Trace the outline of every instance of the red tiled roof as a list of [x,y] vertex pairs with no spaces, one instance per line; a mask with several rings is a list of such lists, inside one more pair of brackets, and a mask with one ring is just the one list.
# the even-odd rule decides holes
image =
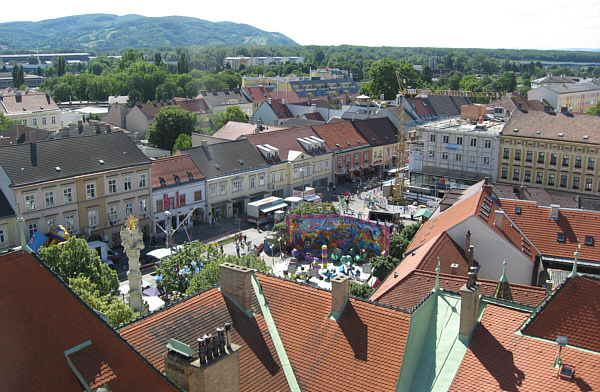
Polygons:
[[[179,155],[157,159],[152,162],[152,168],[151,172],[152,176],[152,188],[158,188],[162,186],[175,185],[175,174],[179,179],[181,183],[186,183],[195,180],[199,180],[205,177],[204,176],[197,167],[189,155],[183,154]],[[160,184],[161,177],[165,181],[165,185]],[[192,179],[189,178],[188,173],[192,174]]]
[[[163,356],[167,351],[166,346],[171,338],[189,345],[194,349],[198,348],[196,339],[207,333],[214,333],[216,327],[222,326],[227,322],[232,323],[232,342],[241,345],[240,356],[240,379],[242,391],[285,391],[289,390],[285,376],[264,319],[260,313],[251,318],[247,318],[236,305],[224,297],[218,289],[214,288],[198,294],[167,308],[119,329],[118,332],[151,363],[161,372],[165,370]],[[259,309],[255,298],[253,298],[253,310]]]
[[269,105],[278,119],[293,118],[294,116],[286,105],[282,103],[282,99],[272,99]]
[[[417,270],[413,270],[406,278],[399,281],[390,289],[378,298],[378,302],[405,309],[412,309],[432,291],[435,285],[436,272]],[[520,285],[514,284],[510,284],[511,291],[514,302],[534,307],[536,306],[546,297],[544,288]],[[440,274],[440,287],[444,289],[456,292],[465,284],[466,280],[465,276],[459,276],[447,274]],[[480,290],[481,294],[492,297],[497,285],[497,281],[477,279],[481,285]]]
[[[78,369],[93,386],[108,380],[110,391],[168,391],[177,390],[126,344],[112,328],[104,323],[97,315],[43,266],[35,257],[19,250],[0,257],[0,275],[5,280],[0,287],[0,307],[2,314],[0,321],[0,346],[2,350],[3,364],[0,368],[0,391],[31,391],[35,390],[64,391],[79,391],[83,389],[67,361],[64,352],[90,340],[96,352],[93,356],[88,349],[72,356]],[[94,368],[97,373],[90,373]]]
[[[600,281],[596,279],[576,276],[564,283],[562,287],[553,294],[552,298],[531,321],[523,332],[528,335],[534,336],[556,342],[557,336],[567,336],[569,345],[580,347],[600,353],[600,337],[598,333],[600,325]],[[600,364],[600,357],[596,362]]]
[[[324,140],[330,149],[335,151],[362,146],[363,147],[370,147],[369,143],[354,127],[351,121],[344,121],[340,122],[331,123],[313,126],[314,131]],[[336,146],[337,143],[340,147]]]
[[328,319],[331,306],[331,292],[264,275],[258,275],[266,299],[302,391],[354,391],[367,390],[390,391],[395,389],[399,373],[410,322],[410,315],[395,309],[383,307],[373,303],[351,298],[338,321]]
[[428,241],[468,218],[476,214],[486,192],[480,191],[468,198],[452,206],[436,216],[436,214],[423,224],[408,247],[407,253],[421,246]]
[[408,98],[407,100],[411,105],[411,110],[414,110],[419,117],[424,117],[428,115],[433,116],[435,116],[435,114],[432,110],[430,106],[424,105],[425,101],[420,97],[416,98]]
[[[331,307],[331,292],[266,275],[256,274],[301,390],[393,390],[396,385],[410,322],[410,315],[395,309],[356,299],[351,297],[338,322],[328,318]],[[124,327],[118,331],[155,366],[162,371],[164,367],[162,358],[169,338],[174,338],[196,348],[196,338],[227,322],[233,322],[232,341],[242,346],[240,353],[240,365],[241,391],[277,391],[289,390],[280,362],[254,294],[252,304],[256,316],[248,318],[216,289],[210,289]]]
[[600,355],[568,347],[563,348],[561,355],[562,363],[575,367],[574,381],[563,380],[557,377],[557,369],[553,367],[558,346],[554,343],[514,334],[527,318],[529,313],[505,307],[487,304],[481,322],[476,328],[470,344],[449,389],[450,392],[477,391],[585,391],[600,390]]
[[320,121],[325,121],[322,116],[319,112],[316,112],[312,113],[306,113],[304,116],[306,119]]
[[[255,133],[257,126],[256,124],[244,123],[232,121],[228,121],[225,125],[212,135],[213,137],[231,140],[238,140],[242,136],[253,134]],[[262,128],[261,133],[266,132],[270,132],[282,129],[285,129],[283,128],[270,125],[269,126],[263,125],[263,130]]]
[[[538,206],[533,202],[505,199],[499,199],[498,202],[507,215],[525,235],[540,251],[544,255],[572,259],[577,246],[577,239],[579,239],[581,246],[579,259],[600,262],[600,253],[596,248],[596,244],[600,239],[600,212],[572,209],[560,209],[558,221],[550,220],[550,207]],[[586,236],[592,236],[594,240],[593,245],[584,245]],[[557,242],[557,233],[565,233],[565,242]],[[516,206],[521,207],[521,214],[516,214]]]

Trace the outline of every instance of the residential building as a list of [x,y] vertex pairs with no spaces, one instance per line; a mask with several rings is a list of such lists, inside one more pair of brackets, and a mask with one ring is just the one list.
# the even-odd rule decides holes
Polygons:
[[563,75],[557,76],[550,74],[544,77],[531,80],[531,88],[533,89],[544,86],[552,86],[561,85],[572,84],[580,82],[586,78],[582,78],[576,77]]
[[0,145],[18,144],[29,143],[30,141],[29,137],[32,131],[36,134],[35,136],[36,140],[40,141],[49,140],[53,138],[55,132],[36,128],[27,127],[23,124],[16,124],[8,127],[0,136]]
[[[136,139],[145,138],[143,137],[154,122],[155,117],[163,107],[172,106],[177,106],[193,114],[198,118],[202,115],[209,113],[209,109],[206,103],[201,99],[186,100],[186,99],[175,98],[164,102],[157,102],[145,104],[137,104],[127,112],[125,125],[128,131],[140,134]],[[114,111],[118,112],[112,115],[109,110],[109,117],[116,117],[120,118],[123,110],[117,107]]]
[[268,91],[278,91],[282,92],[289,91],[293,91],[289,83],[292,81],[296,81],[302,79],[304,79],[292,74],[287,76],[267,76],[261,75],[254,77],[242,76],[242,88],[251,87],[264,87]]
[[284,65],[288,63],[303,63],[305,59],[301,56],[265,56],[251,57],[239,56],[237,57],[226,57],[223,61],[223,65],[229,65],[233,69],[237,69],[240,65],[249,66],[266,66],[271,64],[280,65]]
[[41,92],[27,89],[24,91],[7,89],[0,91],[0,112],[5,116],[12,120],[20,122],[27,127],[38,128],[51,131],[58,131],[61,127],[61,111],[48,92]]
[[310,79],[306,80],[290,81],[291,90],[296,93],[300,99],[307,97],[311,100],[319,99],[323,99],[332,104],[339,105],[345,104],[353,100],[359,94],[360,86],[352,79],[348,77],[344,78],[326,79],[314,80]]
[[448,119],[423,124],[417,127],[419,138],[409,144],[409,170],[412,184],[419,186],[425,186],[443,192],[449,188],[457,187],[463,188],[475,183],[487,177],[493,182],[498,178],[498,168],[497,164],[500,147],[500,136],[504,123],[493,120],[485,120],[480,123],[467,120],[455,119]]
[[533,185],[543,187],[551,191],[558,191],[581,195],[596,196],[600,195],[600,184],[598,166],[595,162],[599,159],[600,135],[593,131],[600,128],[600,117],[580,114],[574,114],[564,111],[559,113],[534,111],[523,111],[515,110],[511,115],[503,130],[500,141],[500,156],[498,168],[498,182],[516,185]]
[[188,154],[206,179],[205,188],[206,212],[205,221],[211,223],[223,217],[229,217],[246,212],[246,205],[250,202],[262,199],[269,193],[269,187],[268,180],[269,168],[261,156],[247,140],[239,140],[230,142],[210,144],[201,141],[202,146],[179,150],[175,155]]
[[[167,220],[165,214],[168,210],[171,215],[172,228],[177,228],[181,231],[191,231],[194,222],[203,222],[206,215],[206,192],[204,176],[196,166],[189,155],[178,155],[169,157],[157,159],[152,162],[152,209],[155,223],[165,229]],[[154,227],[154,233],[161,238],[164,233],[161,229]]]
[[278,91],[280,90],[271,91],[261,85],[259,86],[243,87],[241,90],[244,95],[250,99],[253,103],[253,112],[255,112],[262,103],[270,98],[273,99],[284,99],[288,104],[293,103],[305,102],[309,100],[307,97],[300,99],[294,92],[288,91]]
[[15,230],[16,224],[16,215],[15,211],[2,191],[0,189],[0,251],[14,245],[21,244],[17,237],[19,233]]
[[366,178],[369,174],[373,172],[372,160],[373,156],[373,149],[369,142],[357,131],[350,121],[331,123],[312,127],[318,137],[324,140],[328,148],[333,151],[332,160],[333,176],[333,184],[341,184],[359,181],[359,178]]
[[252,120],[254,122],[261,122],[262,124],[269,125],[279,126],[284,119],[294,118],[294,116],[286,104],[285,99],[275,99],[268,98],[267,100],[262,102],[258,109],[254,112]]
[[358,131],[369,143],[372,147],[372,174],[379,175],[385,170],[391,169],[394,165],[394,154],[397,144],[398,129],[388,118],[375,118],[366,120],[352,121],[352,123]]
[[3,332],[0,336],[0,342],[6,355],[10,355],[10,360],[5,360],[0,370],[0,390],[9,391],[59,390],[80,391],[132,391],[136,390],[153,391],[180,391],[177,387],[153,367],[106,322],[106,316],[94,310],[44,263],[35,256],[23,251],[17,251],[0,256],[0,274],[11,283],[2,286],[0,302],[3,310],[0,326]]
[[589,109],[595,106],[600,100],[600,84],[585,81],[577,83],[554,85],[548,85],[539,87],[528,91],[528,100],[544,100],[550,104],[555,110],[560,110],[564,108],[575,113],[584,113]]
[[126,106],[125,103],[116,102],[111,104],[107,115],[103,119],[107,122],[115,126],[125,129],[127,129],[127,123],[126,121],[127,115],[131,109]]
[[285,198],[293,195],[293,190],[302,190],[306,187],[312,187],[322,191],[333,181],[332,170],[332,151],[310,126],[291,129],[281,130],[271,132],[246,135],[246,138],[269,165],[269,185],[270,195]]
[[198,97],[203,99],[207,106],[209,111],[213,114],[216,114],[220,112],[224,112],[229,106],[237,106],[243,112],[250,117],[253,115],[254,111],[252,102],[246,95],[242,93],[240,89],[234,89],[232,90],[226,89],[220,93],[213,89],[211,92],[201,91]]
[[14,210],[20,209],[20,216],[24,217],[27,239],[36,231],[45,232],[53,225],[62,225],[72,234],[89,238],[95,237],[115,245],[120,245],[120,227],[131,213],[139,219],[142,230],[148,235],[151,221],[146,216],[146,211],[150,211],[149,203],[151,199],[150,172],[151,162],[122,131],[96,135],[38,142],[32,139],[32,143],[0,147],[0,187]]

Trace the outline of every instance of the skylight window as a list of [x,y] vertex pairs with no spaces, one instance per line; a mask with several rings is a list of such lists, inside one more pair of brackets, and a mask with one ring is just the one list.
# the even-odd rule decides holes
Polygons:
[[515,208],[515,212],[517,215],[521,215],[522,211],[522,208],[518,206]]
[[563,243],[565,242],[565,234],[563,232],[559,232],[558,234],[557,232],[557,241]]
[[594,240],[593,236],[585,236],[585,245],[592,246],[594,244]]

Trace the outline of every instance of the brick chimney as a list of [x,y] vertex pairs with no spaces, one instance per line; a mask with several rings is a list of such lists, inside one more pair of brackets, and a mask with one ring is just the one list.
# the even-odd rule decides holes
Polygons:
[[469,250],[469,249],[471,245],[471,233],[469,229],[466,234],[465,241],[465,248],[464,246],[465,251]]
[[80,135],[83,131],[83,122],[82,120],[78,120],[78,132]]
[[551,204],[550,207],[550,220],[557,221],[558,221],[559,217],[559,215],[560,205],[556,204]]
[[332,287],[331,291],[332,299],[331,317],[337,320],[341,315],[349,299],[349,284],[350,278],[347,276],[337,276],[331,280]]
[[22,92],[20,91],[15,91],[15,99],[17,103],[23,102],[22,101]]
[[452,263],[451,266],[451,274],[454,275],[458,275],[458,272],[459,264],[455,263]]
[[32,165],[32,166],[37,167],[37,148],[36,137],[36,133],[34,130],[30,130],[29,134],[30,140],[30,157]]
[[221,292],[238,305],[242,311],[248,314],[252,314],[251,301],[252,286],[251,279],[253,270],[252,269],[228,263],[220,264],[221,288]]
[[479,312],[479,294],[480,284],[477,283],[477,268],[471,267],[468,274],[469,276],[465,285],[459,290],[461,297],[460,322],[459,331],[459,336],[466,337],[470,336],[477,321]]
[[502,230],[502,225],[504,217],[504,211],[500,210],[495,210],[495,215],[494,224],[498,229]]
[[167,345],[168,350],[164,357],[165,369],[165,375],[174,383],[184,390],[191,392],[236,392],[240,391],[239,345],[231,343],[231,326],[228,322],[224,327],[217,328],[215,335],[207,334],[198,339],[198,351],[194,352],[190,346],[172,339]]
[[95,122],[95,132],[96,134],[100,134],[101,133],[100,129],[100,125],[99,122]]
[[16,137],[17,140],[26,133],[26,128],[24,124],[16,124],[16,130],[17,134]]
[[469,248],[466,253],[468,265],[469,267],[473,267],[474,265],[474,248],[471,244],[469,247]]

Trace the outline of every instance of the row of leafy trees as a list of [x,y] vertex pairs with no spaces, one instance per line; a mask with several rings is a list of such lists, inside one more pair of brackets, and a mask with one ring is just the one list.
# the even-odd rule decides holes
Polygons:
[[120,300],[119,294],[119,282],[116,272],[103,263],[95,250],[92,250],[84,239],[72,237],[63,244],[40,248],[39,257],[90,306],[94,309],[107,315],[110,324],[116,327],[134,319],[138,316],[131,308]]

